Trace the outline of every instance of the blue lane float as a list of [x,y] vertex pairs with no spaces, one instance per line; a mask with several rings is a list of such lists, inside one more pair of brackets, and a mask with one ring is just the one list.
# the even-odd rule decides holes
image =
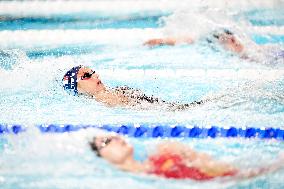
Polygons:
[[[243,127],[242,128],[232,127],[220,127],[216,126],[204,127],[195,126],[175,125],[164,125],[136,124],[114,125],[83,125],[61,124],[45,124],[36,126],[42,133],[59,133],[72,132],[92,127],[102,129],[107,131],[138,138],[178,138],[216,138],[220,137],[235,138],[237,137],[242,138],[250,138],[273,139],[284,140],[284,130],[279,128],[271,128],[273,127],[265,128]],[[0,134],[10,133],[17,134],[26,130],[26,128],[20,125],[0,125]]]
[[0,124],[0,134],[10,133],[17,134],[21,132],[25,131],[25,128],[20,125],[12,125]]

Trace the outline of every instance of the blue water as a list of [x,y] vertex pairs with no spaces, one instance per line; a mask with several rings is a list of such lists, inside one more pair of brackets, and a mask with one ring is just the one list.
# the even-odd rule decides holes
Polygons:
[[7,17],[4,16],[0,21],[0,30],[22,30],[35,29],[39,30],[46,29],[55,29],[59,28],[64,29],[100,29],[117,28],[115,29],[124,28],[155,28],[159,26],[158,21],[159,18],[165,15],[150,16],[146,17],[142,17],[138,15],[129,15],[129,18],[125,19],[125,18],[118,19],[120,18],[101,17],[97,17],[89,16],[87,17],[83,15],[72,15],[68,16],[53,16],[49,18],[45,17],[33,17],[15,18],[7,16]]
[[253,35],[252,38],[255,42],[261,45],[269,43],[283,43],[284,41],[284,36],[280,35],[269,35],[265,36],[257,35]]
[[[0,135],[0,188],[112,188],[115,182],[117,188],[189,188],[265,188],[283,188],[283,170],[251,179],[240,181],[228,180],[216,180],[204,183],[199,183],[191,180],[181,181],[167,180],[150,176],[130,174],[119,171],[102,160],[93,156],[86,143],[99,131],[90,128],[73,133],[57,134],[41,134],[34,126],[38,124],[67,124],[124,124],[128,123],[165,124],[174,124],[208,126],[212,125],[241,127],[245,126],[260,127],[278,127],[283,129],[284,117],[284,75],[283,64],[274,62],[264,56],[258,63],[244,60],[221,49],[218,45],[211,47],[201,40],[191,45],[167,46],[149,48],[142,45],[146,40],[164,35],[168,22],[166,18],[179,12],[183,6],[162,12],[158,6],[135,11],[132,7],[125,8],[122,13],[114,16],[112,11],[85,13],[81,12],[54,14],[39,13],[33,9],[21,12],[0,13],[0,78],[1,82],[0,86],[0,122],[6,124],[22,124],[27,131],[18,135]],[[168,101],[177,101],[185,103],[210,97],[217,100],[200,107],[180,112],[168,112],[160,109],[140,110],[121,108],[108,108],[91,99],[71,97],[63,91],[61,84],[62,75],[71,67],[79,64],[90,66],[98,72],[102,80],[107,86],[113,87],[123,85],[141,89],[148,95],[153,95]],[[244,169],[269,163],[276,159],[278,153],[284,149],[283,142],[262,140],[224,139],[178,139],[194,149],[208,153],[218,159],[224,160]],[[240,10],[233,21],[250,39],[261,45],[272,45],[283,49],[284,33],[280,31],[284,23],[281,9],[262,8],[250,10]],[[138,149],[135,153],[135,158],[142,161],[160,140],[155,138],[147,140],[130,138],[129,141]],[[242,18],[250,24],[245,26],[241,24]],[[15,9],[22,2],[16,2]],[[115,1],[112,6],[120,6]],[[176,30],[180,29],[177,21]],[[195,28],[197,33],[200,28]]]
[[244,14],[244,15],[249,22],[254,25],[263,26],[272,26],[270,25],[282,26],[284,25],[284,21],[283,12],[281,8],[276,8],[272,9],[262,9],[249,11],[245,13]]

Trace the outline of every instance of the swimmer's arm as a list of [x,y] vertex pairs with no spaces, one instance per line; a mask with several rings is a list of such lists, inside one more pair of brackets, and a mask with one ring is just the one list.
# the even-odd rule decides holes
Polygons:
[[165,38],[157,38],[151,39],[147,41],[144,43],[142,44],[144,45],[151,46],[149,47],[158,46],[165,45],[174,46],[174,45],[182,43],[191,44],[193,43],[193,39],[189,37],[169,37]]
[[215,177],[219,176],[223,176],[229,173],[233,174],[230,176],[234,176],[237,179],[243,179],[250,178],[258,176],[265,174],[272,173],[276,171],[284,168],[284,153],[281,153],[276,161],[275,161],[269,165],[268,165],[258,168],[242,169],[244,170],[234,168],[232,165],[227,164],[223,162],[213,161],[201,162],[201,165],[200,170],[210,176],[214,176]]
[[158,154],[175,154],[179,155],[184,159],[187,161],[194,161],[198,159],[203,159],[201,160],[206,161],[211,160],[211,158],[208,154],[197,152],[188,146],[178,142],[166,142],[158,145]]
[[238,172],[238,170],[233,166],[231,164],[215,160],[211,158],[198,158],[198,159],[192,162],[188,162],[188,166],[192,167],[196,167],[200,169],[199,170],[209,176],[215,177],[222,176],[229,174],[234,174]]

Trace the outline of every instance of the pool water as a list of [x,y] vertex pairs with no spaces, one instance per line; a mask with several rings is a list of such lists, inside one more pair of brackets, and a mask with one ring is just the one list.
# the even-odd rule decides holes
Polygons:
[[[91,128],[74,133],[54,134],[41,134],[34,126],[38,124],[126,124],[130,123],[163,124],[174,124],[208,126],[213,125],[242,127],[246,126],[257,127],[271,127],[284,128],[284,60],[280,58],[276,61],[270,57],[260,55],[258,62],[250,62],[225,51],[216,44],[213,48],[204,41],[205,34],[219,28],[231,28],[243,37],[243,42],[253,51],[252,41],[269,49],[284,49],[284,33],[283,2],[277,0],[269,2],[255,1],[251,3],[244,1],[229,3],[225,0],[219,0],[214,3],[195,0],[195,5],[189,6],[187,1],[126,1],[34,1],[0,1],[0,80],[1,124],[22,124],[27,131],[18,135],[0,134],[0,188],[109,188],[115,186],[121,188],[194,188],[283,188],[284,170],[244,181],[218,180],[202,183],[189,180],[183,181],[174,181],[143,175],[137,175],[121,172],[94,156],[88,148],[87,141],[99,131]],[[99,73],[102,81],[109,87],[124,85],[140,89],[148,95],[153,95],[168,101],[176,101],[185,103],[208,98],[217,99],[202,106],[179,112],[169,112],[158,108],[146,110],[119,108],[108,108],[91,99],[69,96],[62,88],[61,78],[67,70],[79,64],[89,66]],[[254,166],[271,163],[284,148],[282,141],[243,140],[239,139],[178,139],[186,144],[198,150],[210,153],[215,157],[232,163],[244,169]],[[152,48],[141,45],[148,39],[175,34],[182,35],[186,32],[195,37],[197,43],[172,47],[165,46]],[[159,139],[128,139],[139,149],[135,153],[136,159],[143,159]]]

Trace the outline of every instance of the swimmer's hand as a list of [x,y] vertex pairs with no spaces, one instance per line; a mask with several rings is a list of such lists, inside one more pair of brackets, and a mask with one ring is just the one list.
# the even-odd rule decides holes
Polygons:
[[166,38],[159,38],[151,39],[147,41],[142,45],[146,45],[150,47],[166,45],[173,46],[177,44],[179,44],[184,43],[189,44],[193,43],[193,40],[191,38],[187,37],[181,37],[177,38],[173,37],[170,37]]
[[142,45],[146,45],[150,47],[158,46],[167,45],[174,46],[176,44],[176,40],[173,38],[158,38],[154,39],[151,39],[147,41]]

